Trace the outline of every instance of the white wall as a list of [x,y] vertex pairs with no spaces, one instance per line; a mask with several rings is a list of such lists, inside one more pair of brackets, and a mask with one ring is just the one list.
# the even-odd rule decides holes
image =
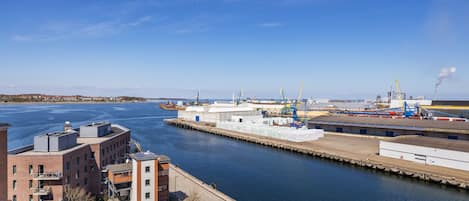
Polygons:
[[411,145],[404,144],[384,141],[380,141],[380,149],[379,154],[382,156],[396,158],[431,165],[441,166],[451,168],[464,170],[469,171],[469,153],[465,152],[455,151],[450,150],[427,147]]
[[[132,182],[131,201],[140,201],[138,200],[137,199],[137,171],[141,172],[140,187],[141,185],[141,201],[156,201],[159,199],[158,198],[155,191],[156,180],[155,182],[155,172],[156,168],[153,160],[143,161],[141,161],[141,166],[140,170],[137,169],[137,162],[136,160],[132,160]],[[146,199],[144,194],[148,192],[150,192],[150,199]],[[145,167],[146,167],[149,166],[150,168],[150,172],[148,173],[145,172]],[[145,184],[145,180],[146,180],[149,179],[150,181],[150,185],[146,186]]]
[[230,121],[232,118],[232,116],[242,116],[246,117],[251,116],[260,116],[261,112],[259,111],[244,111],[222,112],[208,112],[188,111],[184,111],[180,110],[179,112],[178,110],[178,118],[189,121],[195,121],[197,115],[198,117],[199,115],[199,120],[202,122],[216,123],[218,121]]

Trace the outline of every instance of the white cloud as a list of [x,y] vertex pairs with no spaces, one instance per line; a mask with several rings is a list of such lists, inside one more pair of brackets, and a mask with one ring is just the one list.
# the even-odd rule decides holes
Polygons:
[[263,23],[259,24],[260,27],[269,28],[280,27],[284,25],[282,23],[274,22],[269,22],[267,23]]
[[15,41],[28,41],[32,40],[32,38],[28,36],[22,35],[14,35],[13,37],[12,35],[12,40]]
[[118,34],[122,32],[142,25],[148,22],[153,18],[150,16],[145,16],[130,22],[123,22],[115,20],[111,21],[104,21],[93,23],[84,24],[74,23],[62,23],[64,22],[49,23],[42,26],[39,30],[40,34],[18,35],[14,35],[12,38],[13,41],[53,41],[71,38],[75,38],[82,37],[91,38],[102,37],[110,35]]
[[137,26],[146,22],[150,21],[152,18],[152,16],[145,16],[141,18],[140,18],[137,20],[133,22],[127,24],[130,26]]

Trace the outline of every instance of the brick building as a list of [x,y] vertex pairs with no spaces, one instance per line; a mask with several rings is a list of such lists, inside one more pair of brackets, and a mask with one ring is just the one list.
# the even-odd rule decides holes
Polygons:
[[9,126],[9,124],[4,123],[0,123],[0,201],[6,201],[7,199],[7,185],[8,187],[7,178],[7,130]]
[[103,193],[103,177],[101,174],[101,167],[104,167],[102,163],[116,163],[124,161],[129,150],[130,130],[118,125],[106,123],[94,123],[74,130],[69,128],[67,124],[64,131],[43,134],[35,136],[33,145],[20,148],[9,152],[8,157],[8,198],[13,201],[42,200],[62,200],[64,196],[64,187],[68,185],[72,187],[81,187],[95,195]]

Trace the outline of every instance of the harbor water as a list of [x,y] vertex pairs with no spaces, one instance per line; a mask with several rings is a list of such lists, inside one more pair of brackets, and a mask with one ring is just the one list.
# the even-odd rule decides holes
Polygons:
[[159,153],[168,155],[175,164],[208,184],[214,184],[221,191],[237,200],[246,201],[307,201],[311,200],[326,201],[358,200],[363,201],[387,200],[391,201],[424,200],[437,201],[446,200],[450,201],[469,200],[469,193],[461,190],[373,171],[371,170],[266,147],[200,132],[173,127],[165,124],[162,119],[176,117],[176,111],[163,111],[154,103],[137,103],[133,104],[80,104],[34,105],[0,105],[0,122],[6,122],[12,125],[9,131],[9,149],[31,144],[33,140],[33,136],[43,132],[61,130],[65,121],[71,121],[74,127],[94,121],[107,121],[120,124],[132,130],[132,137],[141,143],[144,149]]

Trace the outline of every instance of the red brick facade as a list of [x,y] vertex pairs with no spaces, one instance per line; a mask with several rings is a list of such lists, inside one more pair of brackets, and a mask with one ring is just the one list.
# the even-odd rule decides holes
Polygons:
[[0,201],[6,201],[7,199],[7,185],[8,187],[7,180],[7,134],[7,130],[6,126],[1,127],[3,126],[0,125]]
[[[96,168],[92,171],[93,161],[90,160],[91,152],[89,146],[78,145],[79,148],[62,155],[49,155],[45,152],[44,155],[9,155],[8,160],[8,185],[9,199],[12,201],[15,195],[17,201],[26,201],[30,200],[30,196],[35,200],[43,199],[44,200],[61,200],[63,197],[63,189],[65,185],[69,185],[73,187],[81,187],[87,190],[91,190],[90,185],[90,176],[91,172],[99,171]],[[40,178],[36,175],[40,172],[49,173],[57,173],[58,176],[53,179],[49,178]],[[40,188],[47,190],[50,187],[49,193],[45,193],[48,195],[35,195],[34,190]],[[39,166],[43,167],[43,171],[39,170]],[[17,186],[14,189],[13,183]]]
[[[129,151],[130,131],[118,130],[122,133],[115,133],[99,138],[91,138],[85,139],[86,144],[77,139],[78,145],[60,152],[36,152],[31,149],[8,154],[8,167],[0,169],[4,169],[8,171],[8,200],[27,201],[31,199],[35,201],[41,199],[59,201],[63,199],[64,195],[64,186],[69,185],[72,187],[81,187],[95,195],[103,193],[104,189],[103,176],[100,169],[108,164],[123,163]],[[53,176],[38,176],[38,172],[49,173]],[[44,190],[40,193],[37,193],[38,189]]]

